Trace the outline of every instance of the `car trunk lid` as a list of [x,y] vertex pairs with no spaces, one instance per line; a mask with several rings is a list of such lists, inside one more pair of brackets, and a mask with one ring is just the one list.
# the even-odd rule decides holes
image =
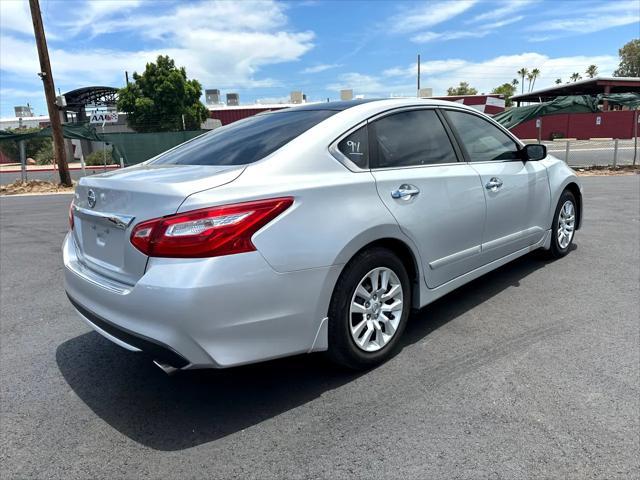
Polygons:
[[183,201],[191,194],[223,185],[236,179],[243,171],[244,167],[185,165],[141,165],[120,170],[83,178],[76,189],[74,201],[74,237],[80,261],[87,267],[113,280],[132,285],[144,274],[148,257],[136,249],[130,242],[129,237],[133,226],[143,221],[176,213]]

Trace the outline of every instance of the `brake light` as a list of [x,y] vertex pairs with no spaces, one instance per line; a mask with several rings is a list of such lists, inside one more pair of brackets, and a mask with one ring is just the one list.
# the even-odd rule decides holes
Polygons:
[[221,256],[256,250],[251,240],[254,233],[279,215],[292,205],[293,197],[283,197],[196,210],[143,222],[134,227],[130,239],[132,244],[145,255],[156,257],[192,258]]
[[70,204],[68,214],[68,218],[70,230],[73,230],[74,228],[74,221],[73,210],[74,204],[73,199],[72,202]]

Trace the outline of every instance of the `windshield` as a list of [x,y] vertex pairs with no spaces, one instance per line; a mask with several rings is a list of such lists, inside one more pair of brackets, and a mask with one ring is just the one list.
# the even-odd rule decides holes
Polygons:
[[150,164],[202,165],[243,165],[255,162],[269,155],[309,129],[337,112],[330,110],[293,110],[291,111],[281,111],[257,115],[231,124],[198,137],[162,154],[150,162]]

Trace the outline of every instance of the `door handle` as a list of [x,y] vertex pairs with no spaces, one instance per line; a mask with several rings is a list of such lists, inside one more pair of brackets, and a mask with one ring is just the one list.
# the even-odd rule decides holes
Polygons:
[[498,191],[503,185],[503,181],[500,179],[496,177],[492,177],[489,181],[485,186],[487,190],[494,192]]
[[416,187],[412,185],[406,184],[402,184],[398,189],[391,192],[392,198],[397,199],[401,199],[407,201],[420,193],[420,190]]

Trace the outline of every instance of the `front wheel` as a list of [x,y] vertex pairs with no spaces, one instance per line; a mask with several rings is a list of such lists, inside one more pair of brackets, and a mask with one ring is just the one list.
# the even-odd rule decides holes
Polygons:
[[573,242],[577,221],[577,214],[576,201],[574,196],[570,191],[565,190],[560,197],[554,216],[552,227],[552,232],[551,245],[547,255],[552,258],[560,258],[564,256],[568,253]]
[[362,252],[352,259],[341,274],[334,291],[329,310],[329,336],[328,355],[335,362],[353,369],[366,369],[385,361],[396,352],[399,340],[408,318],[411,304],[410,283],[406,268],[396,255],[388,249],[376,247]]

